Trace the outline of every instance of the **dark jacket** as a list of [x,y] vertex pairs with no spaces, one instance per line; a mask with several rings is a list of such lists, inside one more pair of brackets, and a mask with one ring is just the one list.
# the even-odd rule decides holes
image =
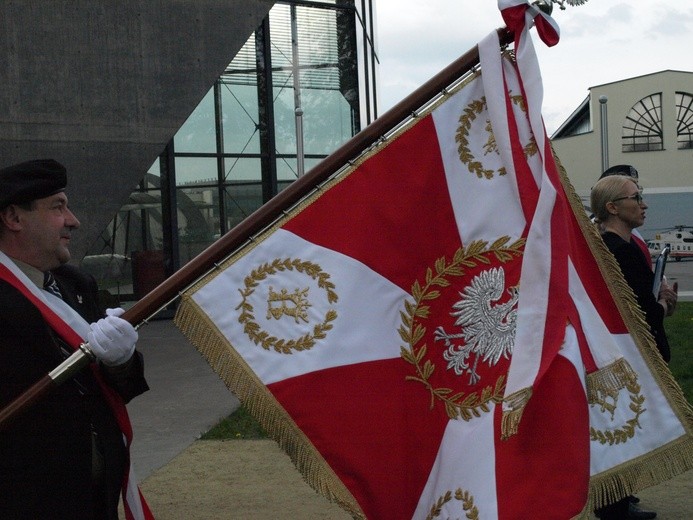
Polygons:
[[[126,450],[113,413],[104,398],[89,367],[73,379],[53,390],[12,422],[0,435],[0,518],[7,519],[59,519],[116,518],[120,487],[126,467]],[[39,311],[17,289],[0,280],[0,405],[4,406],[57,366],[72,349],[63,344],[44,320]],[[53,271],[65,301],[72,306],[90,323],[103,316],[98,304],[95,280],[70,266]],[[144,376],[141,356],[137,352],[126,372],[115,377],[106,375],[110,385],[127,401],[148,389]],[[99,487],[94,482],[93,462],[102,458],[104,464],[103,479]],[[93,458],[92,448],[97,445],[99,457]],[[96,492],[96,487],[106,492]]]
[[633,240],[627,242],[615,233],[607,232],[602,236],[607,248],[611,251],[619,265],[626,281],[635,294],[638,304],[645,313],[645,317],[658,349],[664,360],[669,363],[670,357],[670,349],[664,326],[665,309],[657,301],[652,291],[654,279],[654,274],[644,258],[641,250]]

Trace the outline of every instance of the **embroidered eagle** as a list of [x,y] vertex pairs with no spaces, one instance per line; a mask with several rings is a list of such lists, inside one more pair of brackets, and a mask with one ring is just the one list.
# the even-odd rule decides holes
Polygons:
[[[447,334],[441,325],[435,330],[434,337],[436,341],[444,341],[447,348],[442,357],[448,361],[447,369],[453,369],[457,375],[469,374],[469,384],[475,384],[481,379],[476,370],[480,358],[491,366],[497,364],[501,357],[509,358],[514,342],[516,319],[516,304],[518,300],[518,287],[506,289],[511,299],[502,303],[497,303],[503,294],[505,286],[505,274],[502,268],[493,268],[479,274],[460,294],[461,299],[452,306],[454,310],[450,315],[457,318],[454,324],[463,330],[459,334]],[[475,354],[473,365],[469,365],[470,354]],[[458,345],[452,341],[462,339],[463,343]]]

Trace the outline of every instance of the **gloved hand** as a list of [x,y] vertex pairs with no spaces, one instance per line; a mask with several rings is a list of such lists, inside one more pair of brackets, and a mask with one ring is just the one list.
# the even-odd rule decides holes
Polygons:
[[124,312],[123,308],[106,309],[107,316],[90,325],[91,330],[87,335],[87,340],[94,355],[107,366],[116,366],[125,363],[132,357],[138,337],[138,333],[130,323],[120,317]]

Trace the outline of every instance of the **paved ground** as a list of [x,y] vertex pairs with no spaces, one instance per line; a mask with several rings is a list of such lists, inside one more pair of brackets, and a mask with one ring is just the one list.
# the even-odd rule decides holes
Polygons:
[[682,301],[693,301],[693,260],[687,259],[678,262],[674,261],[668,261],[664,272],[669,282],[669,283],[678,282],[679,288],[679,299]]
[[[280,519],[303,520],[348,520],[350,515],[312,490],[294,467],[289,458],[272,440],[230,440],[226,441],[196,441],[171,462],[155,472],[141,484],[141,489],[158,520],[248,520],[275,520]],[[656,511],[658,520],[691,520],[693,508],[693,470],[658,486],[650,488],[639,493],[643,507]],[[526,517],[532,520],[545,520],[541,514],[534,512]],[[466,518],[461,509],[458,518]]]
[[140,328],[138,348],[144,355],[146,376],[150,387],[149,391],[133,400],[128,407],[134,431],[132,455],[138,477],[143,479],[178,455],[212,426],[235,410],[239,405],[238,399],[230,392],[197,351],[169,320],[155,320]]

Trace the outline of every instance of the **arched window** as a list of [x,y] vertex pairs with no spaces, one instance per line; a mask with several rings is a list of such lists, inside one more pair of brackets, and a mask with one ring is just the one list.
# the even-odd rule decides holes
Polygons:
[[693,149],[693,95],[682,92],[676,92],[675,96],[676,106],[677,144],[678,149]]
[[661,93],[653,94],[638,101],[631,109],[623,126],[622,133],[622,152],[628,152],[663,150],[662,114],[661,105]]

